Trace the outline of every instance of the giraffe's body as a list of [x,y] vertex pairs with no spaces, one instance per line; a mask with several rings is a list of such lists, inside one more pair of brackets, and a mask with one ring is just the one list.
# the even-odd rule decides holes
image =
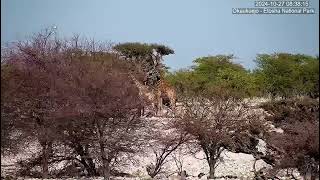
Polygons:
[[162,109],[164,102],[165,98],[167,98],[169,99],[170,107],[172,110],[173,111],[175,110],[176,102],[176,93],[175,89],[171,86],[165,81],[163,79],[159,79],[161,80],[157,83],[156,90],[156,96],[158,108],[157,106],[157,112],[161,112],[163,108]]
[[[150,103],[151,101],[152,106],[155,110],[157,114],[162,111],[165,98],[169,99],[170,106],[173,111],[175,110],[176,100],[176,94],[175,89],[170,86],[169,84],[162,79],[161,78],[154,87],[147,87],[149,86],[143,84],[137,80],[137,79],[132,76],[131,76],[133,79],[136,85],[139,90],[139,96],[142,98],[146,98]],[[144,107],[142,110],[142,116],[144,112]]]
[[[131,77],[133,80],[135,84],[139,90],[139,97],[141,98],[145,98],[150,102],[151,102],[153,108],[155,108],[156,97],[154,93],[153,92],[149,90],[148,86],[145,85],[141,83],[132,75],[131,76]],[[141,111],[140,109],[141,114],[139,115],[144,115],[144,107],[142,107]]]

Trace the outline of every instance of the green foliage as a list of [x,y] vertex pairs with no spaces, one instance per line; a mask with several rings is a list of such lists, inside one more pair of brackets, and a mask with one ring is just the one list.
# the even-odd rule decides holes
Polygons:
[[200,84],[196,78],[196,77],[192,71],[187,69],[183,70],[183,69],[172,73],[168,72],[167,73],[165,77],[165,78],[169,83],[175,87],[178,93],[178,95],[185,94],[189,94],[193,92],[197,92],[199,88]]
[[233,55],[219,55],[215,56],[211,56],[199,58],[194,61],[196,64],[190,69],[182,70],[172,73],[167,76],[168,81],[175,86],[180,94],[200,93],[205,94],[211,96],[221,96],[226,97],[231,96],[239,98],[250,96],[254,94],[256,89],[255,82],[254,78],[249,71],[246,70],[240,65],[233,62],[232,63]]
[[190,68],[191,69],[180,70],[173,73],[168,73],[166,77],[171,84],[174,85],[180,94],[189,93],[203,93],[208,95],[233,96],[238,98],[268,95],[286,97],[301,95],[306,95],[312,97],[319,97],[319,58],[305,55],[296,54],[277,53],[279,54],[264,54],[258,55],[256,59],[257,67],[253,72],[251,72],[245,69],[239,64],[232,62],[233,56],[231,55],[222,55],[203,57],[195,60],[195,65]]
[[174,54],[174,50],[164,45],[156,44],[151,44],[135,42],[128,42],[126,43],[121,43],[113,47],[113,48],[121,53],[125,56],[129,58],[150,58],[153,54],[153,50],[154,50],[161,56],[172,54]]
[[217,55],[215,56],[211,56],[198,58],[194,61],[196,64],[197,65],[193,67],[194,70],[200,73],[213,73],[213,74],[217,71],[221,69],[228,68],[235,70],[246,70],[240,65],[232,62],[232,59],[235,57],[232,55]]
[[125,56],[129,58],[131,58],[136,57],[134,58],[144,57],[148,56],[152,54],[153,47],[145,43],[133,42],[129,42],[125,43],[122,43],[115,46],[114,45],[114,49],[118,51],[124,55]]
[[154,44],[149,45],[154,49],[156,50],[156,52],[163,56],[163,55],[167,55],[174,54],[174,50],[164,45]]
[[144,79],[144,83],[145,83],[151,86],[155,85],[161,75],[165,73],[167,69],[162,63],[162,56],[163,56],[175,53],[172,49],[164,45],[156,44],[150,44],[134,42],[127,42],[129,43],[125,43],[119,44],[113,47],[113,48],[124,56],[125,56],[127,60],[131,60],[133,66],[136,71],[143,72],[145,75]]
[[272,55],[264,54],[258,55],[256,60],[258,67],[255,73],[262,89],[263,89],[265,94],[270,94],[273,96],[288,97],[296,95],[308,95],[312,97],[319,97],[319,59],[311,56],[296,54],[277,53]]

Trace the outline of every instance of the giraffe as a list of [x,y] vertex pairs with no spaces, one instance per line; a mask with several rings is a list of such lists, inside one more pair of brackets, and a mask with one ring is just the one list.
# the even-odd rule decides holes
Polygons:
[[[163,107],[164,98],[168,98],[170,102],[170,106],[173,112],[175,110],[176,100],[176,92],[174,88],[168,84],[165,80],[161,79],[153,86],[149,86],[138,81],[134,76],[130,74],[130,75],[138,89],[139,89],[139,96],[142,98],[147,98],[151,104],[157,115],[158,113],[162,111]],[[141,115],[144,115],[144,107],[142,107],[141,111]]]
[[155,94],[156,108],[155,106],[156,111],[156,115],[157,114],[162,111],[165,98],[169,99],[169,104],[171,108],[172,112],[173,111],[175,110],[176,100],[176,92],[174,88],[167,82],[165,81],[164,76],[165,71],[161,70],[162,68],[163,70],[163,65],[159,63],[158,63],[149,71],[145,77],[144,82],[144,84],[149,86],[152,90],[153,94]]
[[[134,82],[139,91],[139,97],[141,98],[145,98],[151,102],[152,108],[155,109],[156,107],[155,103],[156,101],[156,97],[152,90],[151,92],[147,85],[145,85],[140,82],[131,74],[130,75],[130,76]],[[144,114],[144,109],[145,111],[144,107],[141,107],[140,110],[140,116],[143,116]]]
[[152,107],[155,109],[156,115],[160,112],[162,111],[163,107],[164,98],[170,99],[169,100],[169,104],[173,112],[175,110],[176,102],[176,94],[175,89],[171,86],[164,79],[165,71],[163,71],[164,67],[165,66],[161,63],[162,57],[158,55],[155,52],[156,56],[152,56],[153,64],[146,73],[144,78],[143,80],[143,84],[136,79],[135,79],[133,75],[131,73],[131,76],[135,82],[136,85],[139,89],[140,97],[147,97],[152,104]]
[[160,79],[156,86],[156,91],[157,109],[157,114],[162,111],[164,102],[164,98],[166,97],[168,98],[170,103],[170,107],[172,111],[175,111],[176,101],[177,98],[175,89],[171,86],[162,78],[160,78]]

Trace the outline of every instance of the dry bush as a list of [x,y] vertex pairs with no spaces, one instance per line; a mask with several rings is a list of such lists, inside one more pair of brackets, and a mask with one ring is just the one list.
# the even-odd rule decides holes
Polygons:
[[206,98],[199,96],[194,96],[185,100],[183,106],[184,108],[180,114],[175,126],[179,129],[192,135],[197,144],[202,149],[206,156],[206,159],[210,168],[209,178],[214,178],[215,170],[219,163],[219,159],[222,152],[226,149],[236,152],[241,152],[253,154],[257,154],[256,146],[258,142],[257,138],[262,136],[265,128],[263,119],[249,107],[245,102],[231,98],[227,99],[217,98]]
[[282,128],[284,132],[282,133],[276,133],[274,132],[270,133],[266,140],[268,148],[268,154],[274,167],[273,172],[275,175],[277,171],[281,169],[297,168],[299,170],[300,174],[306,177],[307,174],[313,178],[318,177],[319,169],[319,107],[318,100],[307,98],[302,98],[298,99],[291,99],[272,102],[263,105],[262,107],[268,111],[272,116],[268,117],[276,126]]
[[164,166],[168,161],[170,157],[181,145],[185,143],[189,140],[189,136],[184,132],[179,131],[175,128],[173,118],[168,120],[156,121],[149,121],[148,126],[148,134],[145,138],[147,142],[147,146],[151,149],[153,154],[155,158],[153,163],[148,165],[146,168],[148,175],[153,178],[158,175],[164,172]]

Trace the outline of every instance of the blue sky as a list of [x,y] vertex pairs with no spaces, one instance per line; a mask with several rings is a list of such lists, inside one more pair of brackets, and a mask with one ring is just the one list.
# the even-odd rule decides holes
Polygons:
[[319,0],[310,0],[310,7],[316,9],[316,14],[310,15],[238,15],[232,14],[232,8],[241,7],[254,7],[254,0],[163,0],[159,1],[151,0],[35,0],[1,0],[1,43],[10,41],[21,40],[32,34],[52,25],[56,25],[60,36],[68,37],[75,33],[99,40],[105,40],[115,42],[123,42],[134,41],[152,43],[160,43],[170,46],[175,50],[175,54],[165,58],[165,63],[173,69],[184,68],[192,65],[192,61],[197,57],[220,54],[233,54],[237,57],[236,61],[248,68],[254,68],[253,60],[258,53],[268,53],[279,52],[300,53],[312,55],[319,55]]

